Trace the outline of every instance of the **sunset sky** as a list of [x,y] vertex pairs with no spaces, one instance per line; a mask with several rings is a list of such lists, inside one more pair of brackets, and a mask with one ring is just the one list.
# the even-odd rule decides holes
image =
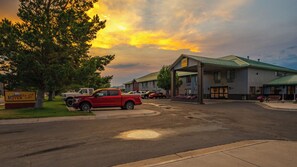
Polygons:
[[[258,58],[262,61],[291,68],[297,69],[297,0],[100,0],[88,14],[91,16],[95,14],[99,15],[101,19],[107,20],[106,28],[98,32],[97,38],[92,42],[93,46],[89,53],[92,55],[98,55],[115,54],[116,58],[108,67],[103,75],[115,75],[111,85],[118,85],[151,72],[159,71],[162,66],[171,64],[183,53],[215,58],[233,54],[243,57],[250,56],[251,59],[257,60]],[[14,21],[18,20],[16,15],[18,6],[18,0],[0,0],[0,18],[7,18]]]

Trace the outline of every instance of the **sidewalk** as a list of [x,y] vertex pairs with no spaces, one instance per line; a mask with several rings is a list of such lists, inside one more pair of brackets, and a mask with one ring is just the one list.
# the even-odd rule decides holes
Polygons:
[[264,102],[260,103],[256,103],[258,104],[265,108],[279,110],[288,110],[297,111],[297,103],[289,102],[283,102],[285,103],[279,102]]
[[150,110],[113,110],[105,111],[101,109],[101,111],[96,110],[92,111],[95,115],[93,116],[72,116],[58,117],[38,118],[18,119],[16,119],[0,120],[0,125],[17,124],[39,123],[49,122],[66,121],[85,120],[107,119],[111,119],[128,118],[133,117],[152,116],[159,115],[160,113],[161,112]]
[[243,167],[241,166],[248,167],[296,167],[297,161],[297,142],[289,141],[260,140],[252,140],[250,141],[245,141],[202,149],[187,152],[179,153],[174,154],[157,158],[150,159],[126,164],[116,166],[119,167],[139,167],[143,166],[150,167],[197,167],[195,166],[204,167]]

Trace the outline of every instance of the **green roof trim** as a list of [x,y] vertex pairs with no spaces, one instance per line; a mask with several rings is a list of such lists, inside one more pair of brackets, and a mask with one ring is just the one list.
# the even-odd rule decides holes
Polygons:
[[140,82],[144,82],[157,80],[157,77],[159,72],[155,72],[148,74],[137,79],[135,80],[139,83]]
[[[136,81],[136,82],[140,83],[142,82],[157,81],[157,77],[159,73],[160,72],[155,72],[148,74],[139,78],[135,79]],[[192,75],[196,75],[196,73],[190,72],[177,72],[177,75],[181,77],[186,76]],[[132,84],[133,82],[134,81],[131,81],[124,83],[124,85]]]
[[297,85],[297,75],[288,75],[290,76],[286,76],[279,78],[275,79],[270,82],[264,85],[272,85],[270,86],[277,85]]
[[220,66],[227,67],[240,68],[236,62],[228,60],[218,59],[204,57],[198,56],[186,55],[186,57],[191,58],[200,62],[204,64],[208,64]]
[[239,66],[246,67],[250,67],[264,69],[276,71],[289,72],[293,73],[297,73],[297,70],[291,69],[284,67],[279,66],[266,63],[260,61],[250,60],[252,59],[243,58],[238,56],[230,55],[231,56],[226,56],[218,59],[220,59],[229,60],[238,63]]
[[124,83],[124,85],[127,85],[132,84],[132,81],[131,81]]

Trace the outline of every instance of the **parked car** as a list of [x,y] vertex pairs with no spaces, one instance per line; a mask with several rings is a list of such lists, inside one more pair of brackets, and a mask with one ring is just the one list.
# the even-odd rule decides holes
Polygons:
[[81,89],[77,92],[70,92],[62,93],[62,95],[63,99],[68,107],[71,107],[73,104],[73,100],[75,96],[88,96],[93,94],[94,92],[94,88],[79,88]]
[[148,91],[144,93],[141,97],[144,99],[148,99],[150,94],[152,93],[156,93],[153,91]]
[[153,99],[154,97],[154,99],[159,98],[167,98],[165,97],[167,96],[162,93],[151,93],[150,95],[149,93],[149,98]]
[[141,105],[142,103],[140,95],[122,94],[121,90],[119,89],[112,88],[108,88],[104,89],[100,89],[95,91],[93,95],[89,96],[78,96],[74,98],[73,108],[79,109],[83,111],[90,111],[92,107],[93,108],[108,107],[121,107],[122,109],[126,109],[130,110],[134,109],[135,104],[136,105]]

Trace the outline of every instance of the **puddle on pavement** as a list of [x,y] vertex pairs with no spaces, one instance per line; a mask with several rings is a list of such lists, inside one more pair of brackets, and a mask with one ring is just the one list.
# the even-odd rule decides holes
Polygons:
[[114,138],[118,138],[126,140],[151,140],[156,139],[161,137],[161,134],[153,130],[130,130],[132,131],[128,131],[120,133],[119,135]]

